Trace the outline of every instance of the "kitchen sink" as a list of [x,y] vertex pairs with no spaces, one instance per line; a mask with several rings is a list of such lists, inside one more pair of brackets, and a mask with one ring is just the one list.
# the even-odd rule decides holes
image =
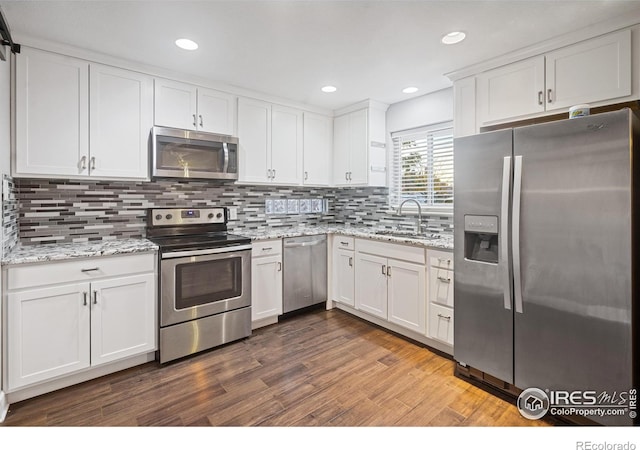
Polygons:
[[374,232],[374,234],[383,236],[387,236],[400,238],[417,239],[438,239],[442,237],[440,234],[432,233],[424,233],[420,234],[413,232],[409,231],[393,230],[379,230]]

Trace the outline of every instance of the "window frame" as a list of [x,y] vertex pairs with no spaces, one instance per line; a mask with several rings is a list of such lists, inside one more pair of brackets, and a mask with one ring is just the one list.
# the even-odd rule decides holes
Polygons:
[[[402,183],[402,173],[401,158],[400,154],[401,150],[400,146],[396,145],[396,141],[415,135],[423,134],[426,136],[431,133],[449,130],[451,135],[451,148],[452,168],[451,175],[453,178],[453,144],[454,140],[453,127],[453,121],[446,121],[424,126],[391,132],[392,151],[391,154],[391,170],[389,176],[389,206],[397,210],[402,202],[398,200],[402,198],[401,193],[401,188],[397,185]],[[432,205],[421,203],[421,209],[423,214],[436,214],[444,216],[453,216],[453,203],[449,204]],[[404,204],[403,212],[416,213],[418,209],[414,202]]]

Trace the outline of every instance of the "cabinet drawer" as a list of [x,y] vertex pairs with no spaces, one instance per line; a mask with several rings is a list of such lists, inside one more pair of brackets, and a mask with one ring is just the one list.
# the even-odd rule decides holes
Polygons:
[[417,247],[411,246],[364,239],[356,239],[355,244],[358,252],[374,255],[380,255],[389,258],[421,264],[425,264],[425,251],[424,247]]
[[451,345],[453,345],[453,336],[454,314],[453,309],[431,303],[429,305],[429,313],[428,336],[433,339],[441,341]]
[[282,254],[282,239],[270,239],[272,240],[257,241],[252,244],[252,257],[269,256]]
[[453,253],[444,251],[434,250],[428,250],[427,253],[429,264],[429,266],[434,267],[438,267],[453,270],[454,266]]
[[334,244],[337,248],[341,249],[354,250],[355,244],[355,239],[352,237],[348,237],[339,235],[335,235],[334,238]]
[[136,273],[151,272],[155,270],[156,253],[145,253],[108,257],[98,257],[58,262],[44,263],[32,265],[9,267],[7,271],[7,287],[11,290],[66,283],[88,281],[99,278],[134,274]]
[[454,303],[453,290],[453,271],[435,267],[430,267],[429,272],[429,300],[432,302],[438,303],[446,306],[453,307]]

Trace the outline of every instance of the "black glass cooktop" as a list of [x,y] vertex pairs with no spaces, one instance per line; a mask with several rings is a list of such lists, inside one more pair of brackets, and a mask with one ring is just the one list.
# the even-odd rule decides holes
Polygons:
[[249,244],[251,243],[251,239],[243,236],[231,234],[224,232],[213,232],[204,234],[176,236],[148,237],[148,239],[155,243],[160,247],[162,251],[172,251],[189,249],[189,250],[217,248]]

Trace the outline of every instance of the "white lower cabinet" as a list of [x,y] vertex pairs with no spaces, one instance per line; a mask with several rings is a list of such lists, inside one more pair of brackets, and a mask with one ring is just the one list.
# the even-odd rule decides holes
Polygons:
[[355,275],[356,280],[355,299],[355,307],[359,310],[401,326],[412,331],[422,334],[426,333],[426,317],[425,313],[426,295],[425,255],[423,248],[406,246],[358,239],[356,245]]
[[333,300],[351,306],[355,306],[355,269],[354,238],[350,237],[334,236],[332,246],[333,250],[332,261],[333,261],[332,272]]
[[454,291],[453,254],[449,252],[434,250],[427,250],[429,265],[429,277],[428,328],[428,337],[453,346],[454,307]]
[[282,266],[282,239],[255,242],[252,247],[252,274],[251,278],[252,288],[252,329],[277,321],[277,316],[283,314],[283,289]]
[[[8,287],[5,349],[7,357],[8,391],[14,390],[77,372],[81,370],[156,350],[157,336],[155,254],[92,258],[84,260],[9,267],[5,272]],[[129,269],[135,274],[129,275]]]

